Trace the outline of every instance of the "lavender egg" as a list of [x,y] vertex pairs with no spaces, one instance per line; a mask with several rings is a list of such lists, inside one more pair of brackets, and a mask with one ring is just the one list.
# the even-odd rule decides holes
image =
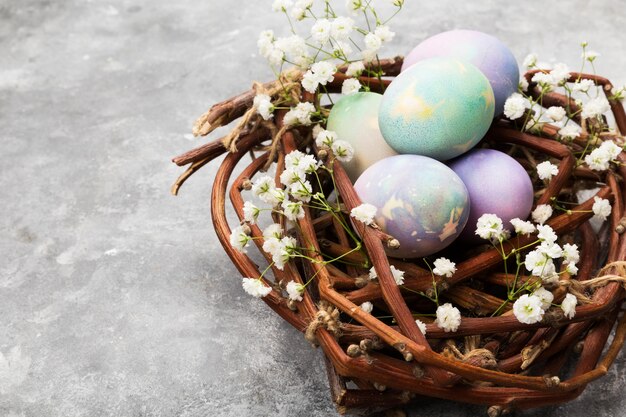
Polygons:
[[374,163],[386,157],[392,156],[397,154],[385,141],[380,131],[378,121],[378,112],[383,95],[370,92],[360,92],[355,94],[344,96],[332,107],[327,123],[327,129],[337,133],[338,139],[346,141],[351,144],[355,151],[353,159],[343,165],[348,175],[353,182],[360,176],[363,171]]
[[509,220],[517,217],[524,220],[529,216],[533,203],[533,188],[532,183],[525,169],[514,159],[505,153],[490,149],[476,149],[450,162],[449,166],[461,179],[467,188],[470,199],[469,217],[466,228],[462,233],[460,239],[466,242],[477,242],[481,239],[475,235],[476,223],[479,217],[486,213],[495,214],[502,219],[504,227],[508,230],[513,230]]
[[515,57],[507,46],[495,37],[478,31],[466,30],[454,30],[437,34],[425,40],[415,47],[406,57],[402,67],[402,71],[424,59],[440,56],[445,56],[469,61],[480,69],[488,79],[492,87],[495,98],[495,117],[503,113],[504,103],[511,94],[517,91],[519,80],[519,70]]
[[466,187],[458,176],[444,164],[428,157],[416,155],[397,155],[380,160],[365,170],[355,183],[354,187],[362,202],[374,205],[377,209],[375,220],[382,230],[396,238],[400,243],[400,248],[395,250],[387,249],[387,254],[392,257],[409,258],[428,256],[443,249],[452,243],[463,230],[469,214],[469,199]]

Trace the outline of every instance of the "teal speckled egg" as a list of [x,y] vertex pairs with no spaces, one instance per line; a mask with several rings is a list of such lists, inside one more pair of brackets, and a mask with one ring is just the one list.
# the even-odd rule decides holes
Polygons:
[[447,160],[468,151],[481,140],[489,128],[494,116],[494,94],[489,82],[479,69],[468,62],[446,57],[437,57],[420,61],[407,69],[396,78],[385,91],[379,112],[379,125],[384,138],[393,149],[402,154],[410,153],[427,156],[440,160]]
[[339,140],[344,140],[350,143],[356,152],[351,162],[343,163],[348,175],[353,182],[360,176],[363,171],[374,163],[386,157],[392,156],[397,154],[385,141],[380,131],[378,123],[378,112],[382,98],[381,94],[369,92],[362,92],[344,96],[333,106],[327,121],[327,129],[336,132]]
[[377,209],[375,220],[382,230],[396,238],[400,243],[400,248],[395,250],[387,249],[387,254],[392,257],[411,258],[427,256],[442,250],[453,242],[465,227],[469,214],[469,198],[467,190],[459,176],[441,162],[427,157],[416,155],[397,155],[380,160],[364,171],[355,183],[354,187],[362,202],[374,205]]

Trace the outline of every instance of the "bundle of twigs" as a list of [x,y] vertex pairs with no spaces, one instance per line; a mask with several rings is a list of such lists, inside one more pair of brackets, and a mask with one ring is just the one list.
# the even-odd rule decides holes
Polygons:
[[[577,307],[574,319],[565,319],[560,311],[549,311],[541,322],[529,325],[518,321],[507,306],[501,315],[491,316],[503,303],[502,295],[509,279],[501,269],[502,259],[498,250],[487,245],[473,248],[456,248],[457,272],[450,278],[437,277],[435,283],[440,297],[462,308],[463,318],[457,332],[447,333],[432,323],[427,323],[426,338],[417,326],[412,312],[426,309],[424,299],[415,293],[433,291],[433,274],[414,263],[385,256],[385,245],[394,245],[393,239],[376,228],[353,222],[364,243],[369,259],[379,272],[378,281],[364,280],[363,254],[352,252],[345,266],[302,260],[289,262],[283,270],[272,268],[274,280],[263,278],[272,290],[263,300],[284,319],[304,333],[307,339],[324,349],[332,397],[340,411],[385,409],[405,404],[418,395],[489,406],[488,413],[492,417],[509,411],[565,402],[579,396],[588,383],[604,375],[620,351],[626,335],[626,317],[620,314],[624,291],[622,286],[626,262],[625,199],[626,154],[619,155],[620,167],[600,174],[576,165],[574,151],[587,145],[587,121],[577,118],[584,132],[568,146],[556,140],[556,128],[545,124],[539,134],[522,133],[509,122],[497,121],[481,144],[507,152],[527,167],[535,166],[534,159],[549,157],[560,160],[558,175],[547,184],[535,180],[536,205],[550,202],[553,197],[570,200],[581,184],[597,184],[597,196],[611,200],[613,208],[609,223],[598,236],[589,222],[593,197],[547,222],[557,234],[579,244],[581,257],[576,281],[567,276],[551,289],[556,301],[562,300],[568,289],[576,292],[585,303]],[[284,155],[295,149],[317,154],[309,128],[284,129],[280,112],[273,122],[243,120],[227,138],[218,139],[173,159],[176,165],[189,167],[173,186],[173,194],[194,171],[228,151],[215,176],[211,202],[213,225],[226,252],[243,277],[259,277],[260,269],[249,256],[237,251],[228,243],[231,230],[226,214],[227,194],[239,219],[243,219],[243,194],[256,174],[275,164],[276,185],[284,166]],[[306,241],[310,259],[323,260],[322,255],[342,255],[351,249],[345,230],[330,216],[309,210],[291,231],[301,243]],[[212,107],[196,124],[195,133],[205,135],[217,127],[248,116],[254,96],[260,90],[276,94],[275,83],[267,83]],[[336,190],[347,213],[361,202],[339,161],[333,160]],[[294,303],[284,296],[284,284],[291,280],[302,283],[315,274],[315,285],[308,286],[300,303]],[[610,100],[618,135],[626,134],[626,116],[620,101]],[[302,101],[314,98],[297,90],[297,72],[281,80],[281,88],[292,83],[291,93],[300,95]],[[380,62],[388,77],[399,74],[401,57]],[[555,92],[542,97],[545,105],[577,105]],[[380,93],[391,80],[360,78],[361,83]],[[250,225],[252,237],[269,264],[272,260],[262,249],[263,235],[258,225]],[[573,73],[571,77],[592,79],[608,93],[613,86],[602,77]],[[390,264],[406,272],[404,286],[398,287],[390,271]],[[508,249],[525,246],[535,237],[522,237],[504,243]],[[326,89],[337,93],[345,76],[340,71]],[[233,173],[249,151],[254,158],[236,177]],[[358,305],[369,300],[378,314],[365,313]],[[616,335],[602,358],[602,352],[613,328]],[[331,181],[319,190],[328,195],[333,191]],[[526,275],[521,281],[535,279]]]

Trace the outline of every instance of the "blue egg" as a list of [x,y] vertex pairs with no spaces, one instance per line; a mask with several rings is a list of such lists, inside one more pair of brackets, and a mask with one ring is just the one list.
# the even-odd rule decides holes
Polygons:
[[494,95],[488,79],[473,65],[468,62],[450,58],[432,58],[420,61],[403,72],[390,84],[383,96],[379,111],[379,127],[384,138],[391,147],[399,153],[424,155],[438,160],[450,159],[470,150],[481,140],[489,128],[494,116]]

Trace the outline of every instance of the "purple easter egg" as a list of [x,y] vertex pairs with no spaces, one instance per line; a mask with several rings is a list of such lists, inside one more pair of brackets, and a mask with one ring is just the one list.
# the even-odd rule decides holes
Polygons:
[[507,46],[495,37],[478,31],[466,30],[452,30],[435,35],[425,40],[418,45],[406,56],[402,67],[403,71],[420,60],[440,56],[451,57],[468,61],[480,69],[490,82],[495,96],[495,116],[502,115],[506,99],[513,93],[517,91],[519,80],[519,69],[515,57]]
[[396,238],[400,243],[400,249],[387,249],[387,254],[392,257],[411,258],[427,256],[441,250],[451,244],[462,231],[466,223],[469,211],[469,200],[466,188],[460,178],[446,165],[436,160],[424,156],[407,154],[384,158],[367,168],[355,182],[354,187],[362,202],[374,205],[377,209],[375,220],[382,230]]
[[477,242],[481,239],[475,234],[477,218],[486,213],[495,214],[502,219],[504,227],[508,230],[513,230],[509,220],[516,218],[526,220],[532,209],[534,192],[531,180],[525,169],[514,159],[505,153],[490,149],[473,150],[450,162],[449,166],[463,181],[468,191],[470,198],[470,210],[468,222],[459,239],[468,242]]

